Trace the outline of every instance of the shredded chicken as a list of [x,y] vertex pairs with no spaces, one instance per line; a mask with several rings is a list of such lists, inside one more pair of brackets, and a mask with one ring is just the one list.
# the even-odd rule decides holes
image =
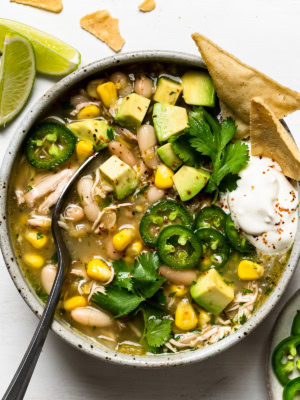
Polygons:
[[131,141],[137,142],[137,135],[132,133],[132,132],[125,128],[119,126],[115,126],[115,130],[119,135],[123,136]]
[[[45,196],[49,193],[55,192],[59,185],[62,192],[63,187],[70,178],[74,173],[76,169],[74,168],[68,168],[53,174],[48,174],[47,177],[45,175],[43,178],[38,184],[24,196],[24,198],[29,207],[33,208],[37,201]],[[64,182],[64,185],[60,185],[61,182]],[[43,208],[47,207],[46,203]]]
[[208,344],[216,343],[240,327],[243,322],[242,318],[249,319],[252,313],[259,293],[257,282],[250,282],[247,288],[253,292],[245,294],[239,292],[230,304],[225,311],[226,316],[228,314],[234,313],[234,316],[232,320],[229,319],[225,320],[219,316],[216,318],[215,325],[209,325],[200,331],[191,332],[175,335],[175,338],[171,339],[164,345],[173,352],[184,349],[202,347]]
[[36,214],[32,215],[30,219],[27,220],[27,225],[34,228],[46,228],[51,226],[51,218],[47,217],[43,215],[34,215]]

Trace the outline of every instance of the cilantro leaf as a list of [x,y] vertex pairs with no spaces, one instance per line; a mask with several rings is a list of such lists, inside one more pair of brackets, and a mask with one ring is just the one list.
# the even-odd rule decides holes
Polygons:
[[249,149],[247,144],[240,142],[242,141],[238,141],[232,144],[228,144],[225,148],[223,157],[221,161],[221,165],[218,171],[214,174],[217,185],[219,185],[221,181],[224,177],[230,173],[234,174],[238,172],[248,163],[249,159]]
[[195,150],[191,145],[189,142],[189,138],[187,135],[183,134],[179,136],[171,136],[169,140],[170,143],[175,154],[187,165],[197,167],[199,164],[200,155]]
[[148,253],[142,253],[135,262],[134,269],[132,273],[133,278],[136,291],[142,295],[145,299],[153,296],[165,281],[165,278],[158,275],[158,270],[161,264],[158,256],[156,252],[150,252]]
[[222,191],[227,190],[235,190],[238,177],[234,176],[249,162],[249,150],[247,144],[238,141],[234,143],[229,143],[233,138],[237,128],[233,119],[229,117],[220,124],[204,108],[204,120],[201,118],[189,118],[189,127],[185,131],[190,137],[189,142],[196,150],[202,154],[210,157],[213,165],[213,172],[205,189],[209,194],[216,190],[218,194],[218,188],[224,178],[229,175],[227,179],[221,187]]
[[148,349],[148,351],[157,352],[159,347],[160,347],[167,341],[168,341],[171,335],[172,326],[172,322],[170,319],[164,318],[165,313],[159,309],[155,307],[150,306],[147,304],[142,305],[144,306],[140,306],[138,311],[142,311],[144,322],[144,332],[141,341],[144,347]]
[[166,305],[166,297],[162,288],[160,288],[154,295],[150,300],[151,302],[151,304],[153,304],[158,307],[162,307]]
[[155,347],[159,347],[163,345],[166,341],[168,341],[171,335],[172,326],[172,322],[170,319],[166,318],[162,319],[153,317],[155,318],[149,318],[147,325],[146,332],[145,336],[147,340],[149,345]]
[[110,141],[114,140],[114,132],[112,128],[111,128],[107,130],[107,136]]
[[237,188],[237,182],[240,178],[239,175],[229,173],[228,175],[224,177],[219,186],[219,190],[224,193],[227,191],[231,192]]
[[123,259],[119,259],[121,260],[115,261],[113,263],[114,270],[115,272],[114,285],[118,287],[119,288],[123,288],[129,290],[127,291],[132,291],[133,289],[132,277],[131,273],[132,269],[128,267]]
[[100,292],[95,293],[92,297],[92,301],[100,307],[112,313],[116,319],[117,318],[126,315],[137,308],[144,299],[136,294],[125,289],[112,285],[106,288],[105,294]]

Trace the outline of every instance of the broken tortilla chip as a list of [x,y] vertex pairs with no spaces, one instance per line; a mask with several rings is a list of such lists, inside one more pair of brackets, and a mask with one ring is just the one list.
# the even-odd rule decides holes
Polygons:
[[62,2],[62,0],[9,0],[12,2],[18,3],[20,4],[27,5],[54,12],[58,13],[62,11],[63,7]]
[[155,0],[145,0],[139,5],[139,9],[144,12],[148,12],[153,11],[156,7],[156,5]]
[[220,100],[221,111],[224,118],[231,116],[235,119],[238,129],[236,137],[240,139],[249,136],[249,132],[251,99],[258,96],[262,98],[269,106],[273,111],[275,115],[279,119],[295,111],[300,109],[300,94],[279,84],[259,71],[243,63],[235,57],[225,51],[204,36],[198,33],[194,33],[192,37],[197,45],[199,50],[211,76]]
[[125,42],[124,38],[120,35],[119,26],[119,19],[113,18],[107,10],[102,10],[91,14],[87,15],[80,20],[80,24],[82,28],[86,30],[104,42],[116,52],[119,52],[123,46]]
[[300,181],[300,153],[294,141],[270,108],[261,97],[252,98],[251,105],[250,127],[251,149],[251,154],[255,156],[263,156],[271,158],[279,164],[284,174],[289,177],[296,180]]

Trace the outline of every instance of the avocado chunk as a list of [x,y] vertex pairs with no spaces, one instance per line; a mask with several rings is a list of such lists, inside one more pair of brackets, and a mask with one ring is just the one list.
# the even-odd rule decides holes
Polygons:
[[165,77],[160,77],[162,78],[159,78],[155,94],[154,93],[153,100],[156,102],[167,103],[165,104],[175,105],[176,102],[178,98],[182,91],[182,85],[178,82],[177,82]]
[[227,285],[216,270],[217,269],[210,269],[198,278],[197,282],[191,287],[190,291],[191,295],[195,302],[208,311],[217,316],[221,313],[234,298],[234,287]]
[[134,169],[125,163],[115,156],[112,156],[100,166],[100,171],[103,177],[108,183],[112,185],[115,197],[119,200],[123,199],[129,195],[135,190],[138,185],[139,181],[136,173]]
[[95,150],[97,151],[101,150],[107,146],[110,140],[108,132],[111,128],[106,121],[102,120],[96,120],[90,119],[85,121],[74,122],[67,124],[67,126],[77,138],[91,142],[94,146]]
[[215,89],[211,78],[207,71],[188,71],[183,75],[182,79],[183,93],[183,97],[186,103],[192,105],[199,105],[213,107],[215,104]]
[[189,166],[183,165],[180,169],[173,177],[173,181],[175,185],[177,191],[182,201],[186,201],[189,200],[199,193],[207,183],[211,175],[206,171],[202,169],[197,169]]
[[176,135],[185,129],[188,125],[188,117],[186,109],[182,107],[175,106],[169,105],[165,103],[155,103],[153,110],[153,121],[156,134],[157,138],[160,143],[167,141],[170,136]]
[[182,164],[182,160],[176,155],[172,148],[172,147],[171,143],[167,143],[157,149],[157,153],[163,162],[173,170],[177,170]]
[[115,121],[119,123],[122,126],[135,130],[141,125],[150,104],[150,100],[145,97],[139,95],[135,93],[130,94],[130,95],[123,98],[119,109],[115,118]]

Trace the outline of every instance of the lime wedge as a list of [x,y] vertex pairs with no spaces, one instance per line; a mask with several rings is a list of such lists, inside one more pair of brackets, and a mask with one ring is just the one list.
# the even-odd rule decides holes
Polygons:
[[4,125],[10,121],[21,111],[27,100],[31,92],[34,83],[36,71],[35,70],[35,58],[32,46],[28,40],[18,35],[6,35],[4,42],[4,50],[1,58],[0,71],[0,126]]
[[77,50],[60,40],[39,30],[18,22],[6,19],[0,19],[0,53],[3,49],[5,36],[10,33],[18,33],[24,36],[30,41],[34,49],[36,58],[36,68],[38,72],[45,74],[58,76],[65,75],[77,69],[78,65],[80,64],[81,58],[80,54]]

